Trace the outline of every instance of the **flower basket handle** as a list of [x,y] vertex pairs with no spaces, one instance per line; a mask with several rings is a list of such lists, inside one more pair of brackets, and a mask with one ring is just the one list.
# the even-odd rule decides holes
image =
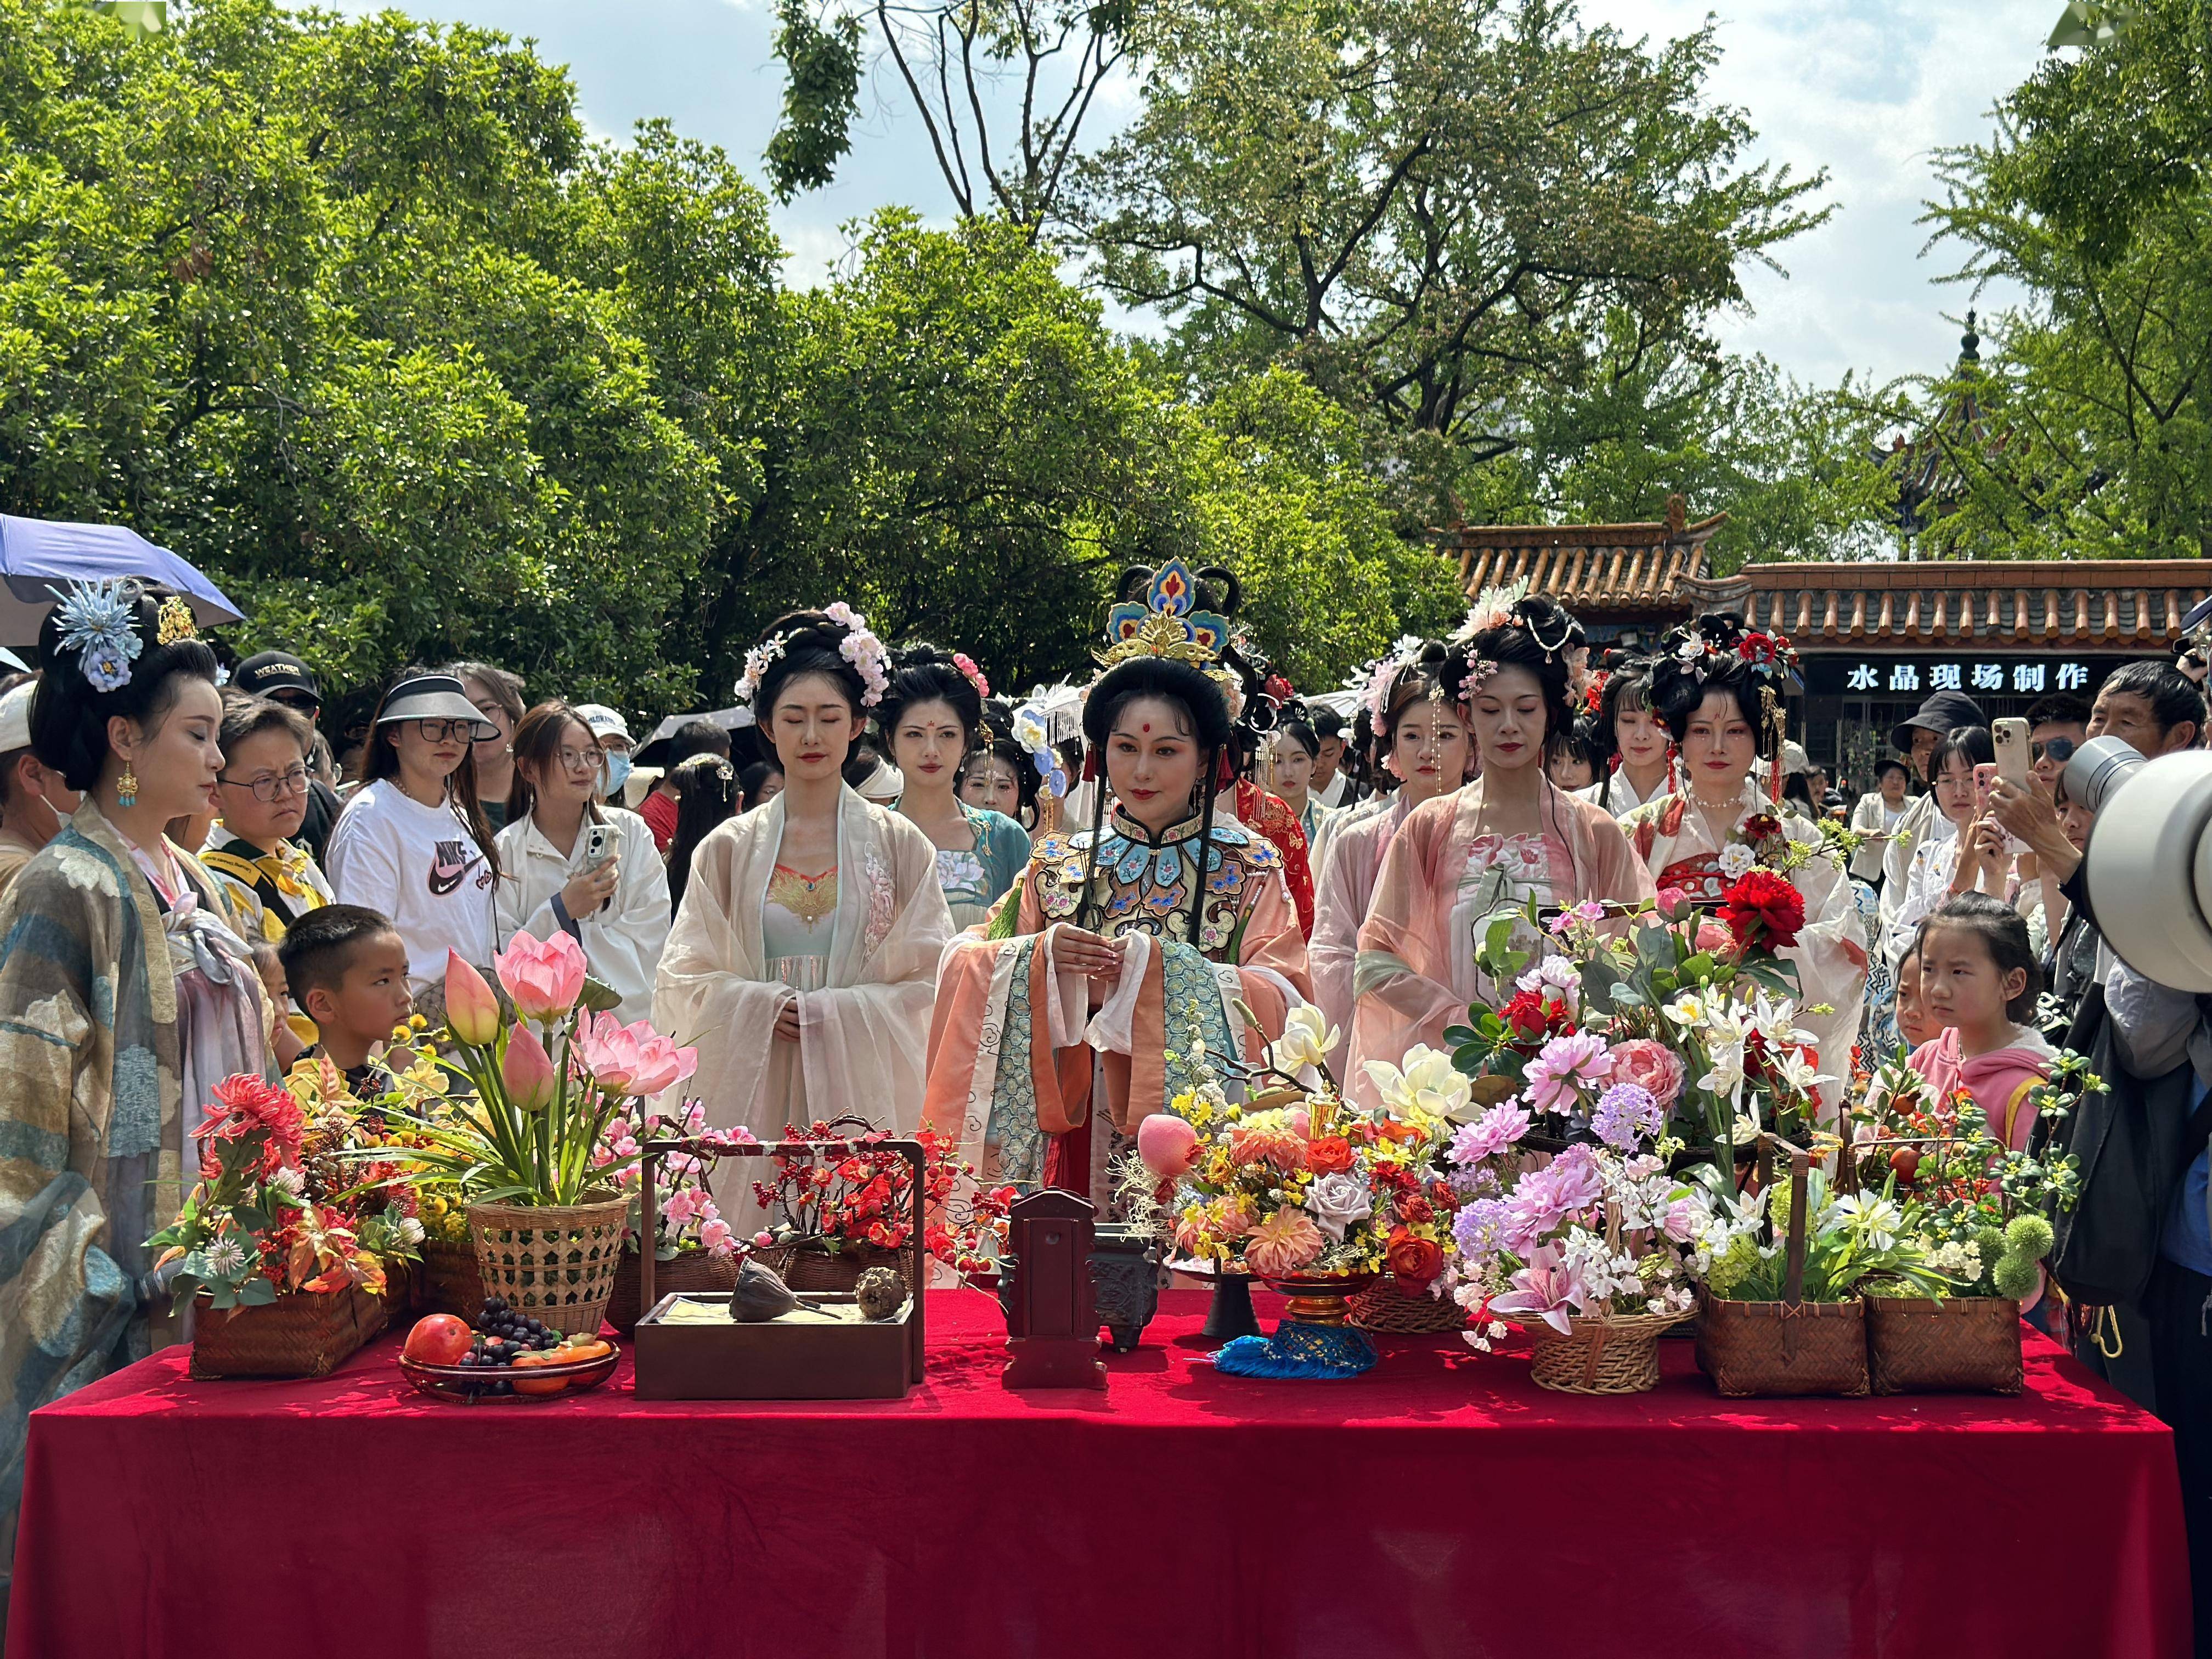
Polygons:
[[[738,1144],[712,1134],[705,1137],[647,1140],[641,1147],[640,1240],[640,1310],[648,1315],[654,1306],[654,1249],[641,1247],[657,1236],[657,1176],[661,1158],[676,1152],[712,1161],[725,1156],[767,1157],[784,1153],[841,1157],[888,1152],[903,1157],[910,1167],[912,1211],[907,1281],[914,1309],[908,1328],[908,1379],[918,1383],[924,1378],[925,1225],[926,1150],[919,1140],[902,1139],[830,1141],[790,1140]],[[831,1127],[854,1123],[871,1134],[875,1127],[863,1118],[847,1117],[836,1120]]]
[[1783,1345],[1785,1356],[1794,1360],[1799,1346],[1799,1320],[1803,1311],[1803,1287],[1807,1242],[1807,1207],[1810,1158],[1806,1150],[1770,1132],[1761,1132],[1757,1167],[1762,1189],[1772,1179],[1774,1153],[1778,1149],[1788,1154],[1790,1161],[1790,1215],[1785,1239],[1785,1276],[1782,1302]]

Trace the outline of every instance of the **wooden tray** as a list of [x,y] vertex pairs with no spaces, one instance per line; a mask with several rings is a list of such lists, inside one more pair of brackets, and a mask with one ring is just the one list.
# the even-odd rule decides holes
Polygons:
[[[670,1323],[672,1312],[684,1303],[726,1308],[728,1297],[671,1295],[659,1298],[635,1329],[634,1340],[637,1360],[633,1388],[639,1399],[675,1400],[901,1399],[915,1377],[909,1344],[918,1314],[911,1296],[894,1319],[874,1321]],[[854,1305],[853,1297],[823,1294],[809,1298],[817,1304]]]

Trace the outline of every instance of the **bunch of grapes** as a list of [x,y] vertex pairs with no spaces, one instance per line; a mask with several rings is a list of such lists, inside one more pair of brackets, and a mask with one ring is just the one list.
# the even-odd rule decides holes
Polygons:
[[[474,1346],[457,1362],[460,1367],[498,1370],[511,1367],[516,1358],[531,1352],[552,1350],[561,1345],[561,1336],[539,1321],[513,1310],[502,1298],[495,1297],[486,1300],[474,1326],[477,1334]],[[509,1391],[512,1384],[503,1380],[492,1383],[488,1391],[496,1393]]]

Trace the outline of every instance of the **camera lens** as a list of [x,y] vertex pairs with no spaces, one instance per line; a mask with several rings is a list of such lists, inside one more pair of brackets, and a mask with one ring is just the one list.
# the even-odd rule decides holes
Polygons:
[[2075,750],[2063,775],[2068,797],[2094,812],[2100,809],[2106,794],[2144,763],[2144,757],[2133,746],[2117,738],[2105,737],[2088,741]]

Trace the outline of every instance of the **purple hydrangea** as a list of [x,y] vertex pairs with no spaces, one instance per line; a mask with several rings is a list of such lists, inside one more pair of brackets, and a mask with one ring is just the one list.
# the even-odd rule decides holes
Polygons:
[[1651,1093],[1640,1085],[1626,1082],[1610,1085],[1601,1095],[1590,1122],[1593,1132],[1607,1145],[1624,1152],[1633,1152],[1643,1140],[1656,1139],[1663,1125],[1663,1117]]
[[1462,1207],[1454,1220],[1454,1236],[1463,1256],[1478,1257],[1493,1253],[1499,1247],[1506,1217],[1505,1203],[1495,1198],[1477,1199]]

